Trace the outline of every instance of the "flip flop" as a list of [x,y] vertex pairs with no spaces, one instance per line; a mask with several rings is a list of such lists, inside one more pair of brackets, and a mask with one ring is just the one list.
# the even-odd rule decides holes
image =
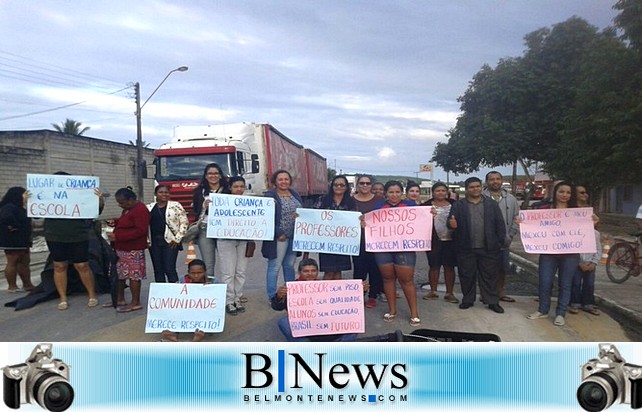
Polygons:
[[[102,308],[114,308],[114,306],[112,302],[106,302],[101,305]],[[123,304],[117,304],[116,308],[120,307],[124,307],[128,305],[125,303]]]
[[142,310],[142,306],[120,306],[116,309],[117,313],[128,313],[134,311]]

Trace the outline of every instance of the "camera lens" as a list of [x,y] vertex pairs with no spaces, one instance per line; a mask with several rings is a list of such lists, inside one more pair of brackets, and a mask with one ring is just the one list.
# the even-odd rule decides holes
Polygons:
[[592,412],[598,412],[603,410],[612,405],[617,397],[618,391],[617,385],[614,379],[606,373],[597,373],[587,378],[579,387],[577,391],[577,398],[581,407],[587,411]]
[[61,412],[66,410],[72,404],[74,397],[74,392],[72,387],[66,379],[62,376],[54,373],[48,372],[40,376],[36,381],[33,388],[34,397],[40,406],[52,412]]

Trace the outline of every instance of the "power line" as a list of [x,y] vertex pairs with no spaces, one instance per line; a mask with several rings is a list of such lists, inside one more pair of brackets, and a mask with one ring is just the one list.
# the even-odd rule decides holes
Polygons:
[[[45,113],[62,109],[75,106],[92,101],[92,99],[74,103],[47,109],[34,112],[0,118],[0,122],[1,121],[19,118]],[[120,92],[127,89],[131,88],[133,86],[128,86],[110,93],[105,94],[107,95],[112,95]]]
[[29,71],[32,73],[44,76],[43,80],[48,81],[47,77],[54,77],[78,84],[80,80],[91,84],[94,88],[98,82],[103,83],[109,83],[113,85],[119,85],[123,83],[119,82],[76,70],[55,65],[48,62],[43,62],[30,58],[18,55],[4,50],[0,50],[0,61],[5,61],[5,65],[10,66],[10,63],[17,64],[28,68],[11,66],[21,71]]

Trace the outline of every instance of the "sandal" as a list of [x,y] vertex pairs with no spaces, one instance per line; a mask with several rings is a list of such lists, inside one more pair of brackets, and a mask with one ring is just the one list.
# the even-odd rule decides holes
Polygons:
[[436,299],[440,296],[434,291],[430,291],[429,293],[424,296],[423,297],[424,300],[429,300]]
[[96,307],[98,304],[98,300],[94,298],[90,298],[88,301],[87,306],[91,308]]
[[66,301],[62,301],[57,305],[57,309],[61,311],[69,309],[68,308],[68,302]]
[[448,301],[447,302],[456,304],[459,303],[459,299],[458,299],[452,294],[448,294],[444,296],[444,300]]
[[396,314],[385,313],[383,319],[386,322],[391,322],[396,318]]
[[590,308],[582,309],[586,312],[596,316],[599,316],[600,314],[599,310],[597,308],[593,307],[594,308]]
[[572,314],[578,314],[579,312],[579,308],[575,307],[569,307],[568,312]]
[[417,327],[421,325],[421,321],[420,318],[412,317],[410,319],[410,326],[415,327]]

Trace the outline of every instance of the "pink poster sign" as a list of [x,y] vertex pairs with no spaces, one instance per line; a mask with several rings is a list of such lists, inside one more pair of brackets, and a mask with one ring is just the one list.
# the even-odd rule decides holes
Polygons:
[[333,280],[331,281],[303,281],[287,282],[287,295],[288,317],[293,336],[298,337],[306,336],[354,333],[365,333],[365,320],[363,296],[363,286],[361,280]]
[[523,246],[526,253],[551,254],[594,253],[596,249],[594,226],[592,218],[593,212],[592,208],[571,208],[567,209],[552,209],[530,210],[521,211],[519,215],[520,221],[520,233]]
[[364,215],[366,251],[371,252],[406,252],[431,250],[433,218],[430,207],[397,207],[391,208],[374,210]]

